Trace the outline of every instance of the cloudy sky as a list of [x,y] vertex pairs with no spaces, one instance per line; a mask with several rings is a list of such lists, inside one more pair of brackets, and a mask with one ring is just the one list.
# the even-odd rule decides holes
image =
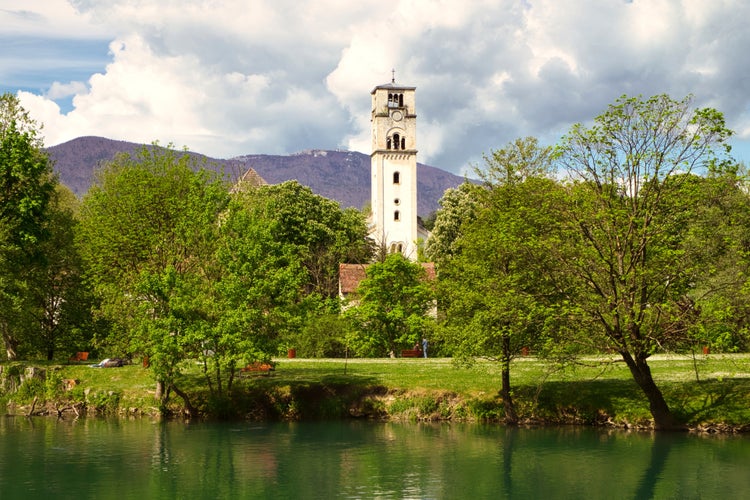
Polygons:
[[45,143],[50,146],[87,134],[144,143],[156,140],[221,158],[254,153],[285,154],[310,149],[347,149],[369,153],[370,90],[389,81],[394,67],[397,83],[417,86],[419,161],[458,173],[517,137],[532,135],[551,145],[575,122],[588,122],[622,94],[649,96],[665,92],[678,99],[693,93],[696,106],[712,106],[723,112],[735,136],[735,157],[750,161],[750,2],[743,0],[47,0],[0,0],[0,92],[18,93],[23,104],[44,127]]

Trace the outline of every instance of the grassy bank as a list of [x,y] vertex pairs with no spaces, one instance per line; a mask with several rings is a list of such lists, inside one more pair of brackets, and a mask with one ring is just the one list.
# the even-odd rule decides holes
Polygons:
[[[393,359],[339,360],[279,359],[276,370],[268,375],[253,374],[239,379],[232,397],[219,402],[208,394],[196,366],[192,365],[181,383],[204,414],[229,416],[233,418],[298,419],[354,417],[420,419],[500,420],[502,416],[502,403],[498,396],[500,375],[498,363],[480,361],[470,368],[456,368],[450,359]],[[522,418],[529,423],[567,423],[647,427],[651,421],[647,404],[623,363],[601,357],[585,359],[579,364],[562,369],[528,356],[513,362],[511,375],[515,400]],[[655,356],[650,362],[655,377],[671,407],[682,421],[694,428],[747,430],[750,426],[750,355],[702,355],[694,359],[688,356]],[[71,364],[36,364],[50,373],[53,381],[75,380],[77,384],[70,390],[58,392],[52,407],[69,414],[80,411],[140,415],[157,413],[153,396],[154,385],[149,372],[138,365],[107,369]],[[22,388],[16,394],[3,396],[11,411],[22,413],[29,410],[32,396],[37,398],[37,405],[53,392],[52,384],[36,382],[36,387]],[[179,414],[181,401],[173,398],[173,411]]]

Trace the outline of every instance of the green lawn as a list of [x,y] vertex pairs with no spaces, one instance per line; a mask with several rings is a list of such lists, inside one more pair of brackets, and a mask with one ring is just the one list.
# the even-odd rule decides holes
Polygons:
[[[252,375],[238,380],[239,397],[253,392],[264,391],[275,404],[296,405],[294,398],[306,393],[308,398],[337,401],[344,405],[342,391],[360,396],[377,387],[377,394],[389,396],[378,403],[389,414],[410,409],[410,405],[424,410],[407,412],[411,418],[433,418],[437,415],[449,418],[497,418],[501,416],[501,402],[498,397],[500,378],[499,364],[482,359],[469,368],[457,368],[449,358],[414,359],[293,359],[279,358],[275,371],[268,375]],[[599,423],[609,420],[619,425],[646,423],[650,418],[647,403],[623,363],[614,358],[590,357],[563,369],[532,357],[523,357],[513,362],[511,372],[515,401],[522,417],[531,421]],[[652,371],[670,406],[681,419],[692,426],[725,424],[737,427],[750,425],[750,354],[712,355],[694,358],[687,356],[655,356],[649,361]],[[120,368],[105,369],[93,368],[86,364],[55,364],[35,363],[53,368],[61,378],[78,380],[77,390],[105,398],[114,394],[121,408],[153,408],[154,384],[149,371],[137,364]],[[198,364],[190,363],[186,367],[187,377],[182,381],[199,401],[206,396]],[[296,415],[304,419],[306,412],[299,410]],[[306,406],[316,406],[314,400]]]
[[[637,423],[650,419],[647,402],[634,382],[625,364],[615,358],[599,357],[584,358],[577,364],[562,369],[531,357],[518,359],[512,363],[511,378],[517,403],[524,414],[549,420],[590,422],[608,416],[614,421]],[[479,360],[472,368],[456,368],[449,358],[427,359],[377,359],[333,360],[279,359],[276,372],[270,380],[279,385],[317,382],[370,384],[410,391],[439,391],[456,393],[466,400],[496,402],[500,381],[499,363]],[[692,425],[721,423],[736,426],[750,424],[750,354],[697,356],[694,360],[691,356],[658,355],[649,360],[656,382],[662,389],[672,409],[686,422]]]

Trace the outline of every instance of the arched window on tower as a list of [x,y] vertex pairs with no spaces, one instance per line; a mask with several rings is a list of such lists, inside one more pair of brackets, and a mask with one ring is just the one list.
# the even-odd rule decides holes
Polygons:
[[397,171],[393,173],[393,184],[400,184],[400,172]]
[[405,144],[405,139],[403,136],[401,139],[401,149],[404,150],[406,149]]
[[401,211],[398,210],[394,211],[394,221],[400,221],[400,212]]
[[398,150],[400,146],[401,142],[401,140],[399,134],[394,134],[393,138],[394,148],[394,149]]
[[404,107],[404,98],[403,94],[389,93],[388,96],[388,108],[399,107]]
[[392,146],[392,142],[390,136],[386,141],[386,147],[389,151],[390,150]]

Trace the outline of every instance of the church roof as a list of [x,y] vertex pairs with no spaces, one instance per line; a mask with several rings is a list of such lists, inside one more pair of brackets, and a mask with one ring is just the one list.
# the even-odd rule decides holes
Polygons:
[[230,191],[234,192],[239,192],[251,188],[267,185],[267,183],[253,168],[249,168],[235,184]]
[[413,86],[407,86],[398,84],[392,81],[392,82],[387,83],[376,86],[371,92],[371,94],[375,94],[378,89],[399,90],[414,90],[417,88]]
[[339,270],[339,281],[340,293],[344,295],[350,294],[355,292],[361,281],[365,279],[366,275],[366,269],[367,265],[363,264],[349,264],[341,263]]
[[425,263],[421,263],[422,266],[426,273],[426,277],[428,281],[435,281],[436,279],[436,273],[435,264],[431,262],[427,262]]
[[[339,270],[339,282],[340,294],[347,295],[356,292],[360,282],[366,278],[366,270],[369,264],[349,264],[341,263]],[[436,272],[434,263],[420,263],[425,271],[427,281],[436,281]]]

